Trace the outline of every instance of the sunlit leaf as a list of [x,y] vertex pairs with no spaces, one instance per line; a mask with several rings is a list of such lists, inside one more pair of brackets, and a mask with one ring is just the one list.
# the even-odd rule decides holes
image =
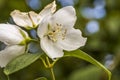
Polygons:
[[4,69],[4,73],[7,75],[11,74],[26,67],[34,62],[38,59],[40,58],[41,54],[38,53],[34,54],[27,53],[25,54],[20,56],[11,61]]
[[65,53],[64,57],[68,57],[67,56],[79,58],[91,63],[105,70],[105,71],[108,75],[109,79],[107,80],[111,80],[111,72],[100,63],[93,58],[91,56],[84,52],[80,50],[77,50],[69,52],[65,51]]

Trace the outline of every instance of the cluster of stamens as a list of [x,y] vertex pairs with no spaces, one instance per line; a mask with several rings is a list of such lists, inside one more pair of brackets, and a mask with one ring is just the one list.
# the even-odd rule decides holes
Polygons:
[[52,40],[53,42],[57,42],[59,38],[60,39],[64,40],[66,35],[67,30],[62,28],[64,27],[60,24],[56,24],[55,27],[50,27],[52,26],[48,25],[48,30],[47,35],[48,39]]

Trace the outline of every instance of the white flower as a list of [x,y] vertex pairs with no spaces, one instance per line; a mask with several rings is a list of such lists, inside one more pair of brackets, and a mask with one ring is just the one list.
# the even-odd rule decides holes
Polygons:
[[76,19],[76,14],[74,8],[72,6],[68,6],[66,7],[65,7],[59,10],[54,14],[52,14],[48,16],[45,17],[41,23],[38,28],[37,33],[41,40],[40,39],[40,43],[41,47],[48,56],[53,59],[54,58],[62,57],[64,53],[63,50],[70,51],[75,50],[84,45],[85,45],[85,43],[87,39],[82,37],[81,31],[78,29],[74,29],[74,27],[73,27],[75,23]]
[[25,51],[26,44],[25,46],[24,41],[29,38],[27,33],[18,27],[14,25],[8,24],[0,24],[0,42],[4,43],[6,46],[6,48],[5,49],[0,51],[0,65],[1,67],[5,67],[11,60],[20,55],[24,53]]
[[15,11],[11,12],[11,15],[13,19],[16,24],[22,27],[24,27],[28,29],[36,28],[40,22],[41,22],[44,17],[55,12],[56,8],[56,5],[54,0],[53,2],[48,5],[38,14],[32,11],[28,12],[21,12],[18,10],[13,10]]
[[54,0],[53,2],[47,5],[39,14],[41,16],[41,20],[45,18],[44,17],[48,16],[52,14],[56,11],[56,4]]
[[36,13],[32,11],[28,12],[21,12],[18,10],[13,10],[15,11],[11,12],[11,15],[13,19],[16,24],[22,27],[24,27],[28,29],[36,28],[38,24],[39,24],[41,20],[39,14]]

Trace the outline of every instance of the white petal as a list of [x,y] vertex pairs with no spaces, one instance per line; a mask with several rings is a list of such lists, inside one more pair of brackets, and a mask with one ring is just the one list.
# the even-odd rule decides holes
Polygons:
[[[19,44],[23,39],[24,41],[24,39],[21,33],[20,32],[21,29],[18,27],[14,25],[8,24],[0,24],[0,41],[4,42],[8,44]],[[28,36],[26,32],[24,30],[23,34],[24,32],[26,36]]]
[[59,10],[55,13],[51,19],[53,23],[53,25],[57,24],[55,23],[60,24],[66,28],[70,28],[74,26],[76,19],[76,15],[75,10],[72,6],[69,6],[65,7]]
[[62,49],[60,48],[50,40],[47,39],[47,37],[45,37],[41,39],[41,47],[46,54],[51,58],[53,59],[56,58],[64,56],[62,55],[64,54]]
[[40,22],[39,26],[37,30],[37,33],[40,38],[44,37],[48,30],[48,25],[50,22],[50,20],[51,16],[46,17],[48,18],[43,19],[41,23]]
[[14,46],[9,46],[3,50],[1,51],[0,52],[0,65],[1,67],[5,67],[11,60],[20,55],[24,53],[25,51],[25,46],[13,45]]
[[40,15],[39,15],[36,13],[32,11],[29,12],[29,13],[31,20],[36,27],[40,22],[42,20],[40,19]]
[[15,10],[12,12],[11,12],[10,16],[11,15],[13,19],[16,24],[22,27],[32,27],[32,23],[28,15],[28,13],[22,12],[19,11],[19,10]]
[[52,14],[56,11],[56,4],[54,0],[53,2],[49,4],[39,13],[42,19],[47,16],[51,15]]
[[67,32],[64,40],[62,40],[62,39],[58,41],[58,43],[59,47],[60,47],[65,50],[69,51],[78,49],[80,47],[85,45],[87,38],[82,37],[81,32],[80,30],[76,29],[72,28],[74,29],[71,29],[67,30]]

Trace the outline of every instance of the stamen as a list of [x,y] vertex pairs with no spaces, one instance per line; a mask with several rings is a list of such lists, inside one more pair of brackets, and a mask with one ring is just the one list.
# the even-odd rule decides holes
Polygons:
[[63,29],[62,25],[57,23],[56,22],[56,26],[52,28],[51,27],[49,23],[48,26],[48,31],[46,35],[47,37],[48,35],[48,39],[52,40],[53,42],[57,42],[59,37],[60,40],[60,37],[63,41],[65,38],[67,30],[65,29]]
[[62,35],[62,40],[64,40],[67,32],[67,29],[65,29],[64,33]]

